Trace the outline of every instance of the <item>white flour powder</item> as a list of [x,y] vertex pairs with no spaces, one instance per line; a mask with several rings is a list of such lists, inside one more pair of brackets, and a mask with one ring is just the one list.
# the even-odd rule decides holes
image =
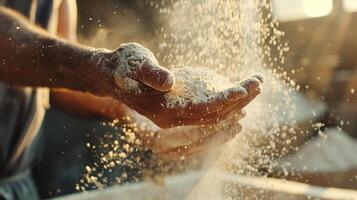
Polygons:
[[142,66],[143,62],[151,63],[158,66],[158,62],[153,53],[148,49],[136,43],[125,43],[127,44],[122,44],[117,52],[117,68],[115,72],[115,80],[118,86],[125,91],[130,92],[140,92],[139,87],[139,82],[131,78],[141,69],[137,69]]
[[[212,70],[207,68],[199,67],[185,67],[181,68],[176,68],[172,70],[175,77],[175,86],[173,90],[165,94],[165,98],[169,107],[178,106],[184,106],[188,103],[197,104],[209,101],[218,97],[217,95],[223,95],[228,94],[228,92],[220,93],[227,89],[234,87],[234,84],[227,78],[218,74]],[[237,91],[238,90],[243,88],[237,87]]]

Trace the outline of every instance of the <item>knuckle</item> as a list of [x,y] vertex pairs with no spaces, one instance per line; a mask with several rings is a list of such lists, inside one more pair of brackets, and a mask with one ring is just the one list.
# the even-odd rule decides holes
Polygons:
[[242,118],[246,117],[246,113],[247,115],[246,111],[242,109],[242,110],[239,111],[238,115]]
[[238,133],[242,131],[243,127],[240,123],[237,123],[236,128],[236,132]]

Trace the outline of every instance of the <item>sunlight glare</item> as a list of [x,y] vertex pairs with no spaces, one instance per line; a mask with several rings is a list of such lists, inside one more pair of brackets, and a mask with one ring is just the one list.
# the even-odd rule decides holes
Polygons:
[[333,1],[331,0],[303,0],[303,9],[305,14],[309,17],[320,17],[328,15],[332,12],[333,6]]

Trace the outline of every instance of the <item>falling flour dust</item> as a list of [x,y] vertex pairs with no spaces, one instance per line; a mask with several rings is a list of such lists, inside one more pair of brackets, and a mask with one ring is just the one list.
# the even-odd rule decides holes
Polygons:
[[[262,73],[265,78],[264,89],[261,95],[246,108],[247,116],[242,122],[244,129],[235,139],[223,147],[221,155],[208,165],[232,174],[249,175],[268,175],[276,164],[276,159],[285,155],[296,148],[293,144],[301,132],[296,127],[296,117],[297,109],[293,93],[298,89],[282,67],[285,61],[284,55],[289,49],[288,45],[280,40],[285,34],[279,30],[279,25],[272,17],[272,3],[268,0],[198,0],[194,1],[188,0],[171,1],[160,11],[165,17],[167,23],[161,31],[164,41],[160,46],[160,53],[159,58],[174,70],[178,66],[205,66],[235,81],[241,80],[250,74],[257,73]],[[215,169],[207,173],[192,191],[192,199],[255,199],[254,194],[245,196],[239,188],[225,183]]]
[[[244,130],[222,148],[221,156],[217,157],[209,166],[231,174],[250,175],[268,175],[276,164],[276,159],[295,149],[293,142],[303,133],[296,128],[296,118],[297,108],[293,94],[300,89],[288,76],[282,66],[285,61],[284,55],[289,49],[288,45],[280,40],[285,36],[283,32],[279,30],[279,24],[273,20],[271,2],[267,0],[167,0],[157,4],[153,3],[154,8],[159,8],[160,16],[165,22],[158,33],[158,37],[162,36],[157,55],[162,65],[167,66],[174,72],[177,81],[174,90],[166,94],[168,105],[183,104],[189,99],[194,99],[195,102],[207,101],[218,92],[233,86],[232,84],[254,73],[262,73],[265,78],[264,89],[261,95],[246,108],[247,116],[242,122]],[[192,191],[193,199],[254,199],[254,194],[246,196],[235,185],[226,185],[213,170],[206,174]],[[123,48],[119,62],[124,66],[118,73],[117,84],[126,89],[136,89],[138,83],[131,79],[127,79],[121,74],[130,73],[132,69],[128,62],[129,58],[135,61],[146,59],[157,62],[152,53],[130,44]],[[115,164],[124,163],[120,156],[121,148],[116,148],[117,154]],[[111,140],[103,145],[107,147],[117,146]],[[100,161],[107,168],[112,168],[110,162]],[[138,143],[123,142],[131,146]],[[204,66],[210,70],[203,69],[195,66]],[[129,135],[136,131],[133,126]],[[106,157],[109,152],[100,155]],[[227,130],[235,133],[236,129]],[[124,159],[132,165],[137,161],[130,162]],[[86,179],[82,182],[88,185]],[[124,141],[128,136],[123,136]],[[161,164],[160,169],[165,168]],[[175,164],[176,168],[181,166]],[[87,180],[93,182],[91,178]]]

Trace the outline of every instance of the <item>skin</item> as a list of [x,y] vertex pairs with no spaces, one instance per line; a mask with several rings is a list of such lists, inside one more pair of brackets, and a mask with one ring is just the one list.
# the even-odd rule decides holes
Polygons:
[[[158,64],[149,60],[143,60],[129,63],[135,73],[127,74],[128,78],[138,81],[140,89],[144,92],[138,93],[124,90],[116,82],[117,62],[121,49],[113,51],[105,49],[96,49],[80,45],[74,42],[76,23],[69,20],[77,18],[74,12],[75,1],[56,1],[58,11],[57,16],[56,37],[30,23],[24,18],[15,12],[0,6],[0,81],[15,86],[48,87],[52,89],[52,96],[54,100],[54,104],[69,111],[89,115],[103,116],[109,119],[117,119],[134,112],[138,113],[138,118],[132,117],[133,121],[140,121],[143,116],[151,121],[161,128],[171,128],[179,126],[191,126],[186,128],[198,130],[197,127],[217,123],[233,113],[241,113],[242,108],[256,97],[260,92],[261,77],[254,77],[244,82],[237,87],[246,89],[242,90],[233,90],[226,96],[219,95],[207,103],[197,104],[189,104],[184,107],[169,108],[161,105],[166,105],[164,97],[165,92],[172,89],[175,79],[171,72]],[[160,140],[160,144],[153,142],[156,138],[141,137],[146,141],[151,141],[144,143],[157,152],[169,154],[171,147],[163,148],[165,140]],[[165,129],[155,129],[156,133],[163,135],[169,134]],[[182,129],[173,129],[175,134],[186,137],[180,133],[187,131]],[[200,141],[209,141],[208,135],[203,135]],[[195,148],[200,146],[206,143],[195,143]],[[160,146],[161,150],[157,150],[156,146]],[[209,138],[213,138],[212,133]]]
[[247,114],[240,108],[249,104],[255,97],[261,93],[260,80],[253,77],[253,78],[242,83],[247,89],[250,98],[244,98],[237,102],[238,106],[232,105],[232,110],[213,125],[197,126],[182,126],[169,129],[161,129],[152,124],[146,119],[137,115],[135,112],[127,113],[126,116],[131,116],[129,121],[134,121],[141,130],[137,135],[141,138],[141,141],[156,154],[167,160],[175,160],[185,158],[192,158],[206,153],[211,151],[234,138],[242,129],[242,125],[238,122]]

